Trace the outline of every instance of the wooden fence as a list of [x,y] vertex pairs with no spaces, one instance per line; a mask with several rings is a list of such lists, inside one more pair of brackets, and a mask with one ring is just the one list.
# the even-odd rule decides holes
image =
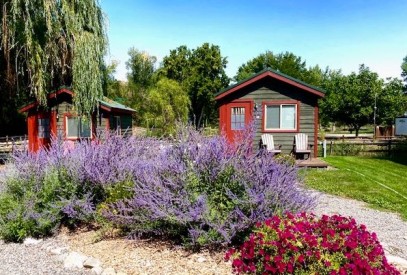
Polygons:
[[11,153],[15,150],[22,150],[27,148],[28,144],[28,139],[26,135],[22,136],[12,136],[0,137],[0,161],[2,161],[6,160]]
[[402,154],[407,153],[407,139],[386,139],[382,140],[364,139],[356,140],[342,139],[340,140],[326,140],[326,147],[324,151],[324,147],[323,142],[319,142],[319,156],[323,156],[325,150],[326,155],[371,155],[378,154],[387,155]]

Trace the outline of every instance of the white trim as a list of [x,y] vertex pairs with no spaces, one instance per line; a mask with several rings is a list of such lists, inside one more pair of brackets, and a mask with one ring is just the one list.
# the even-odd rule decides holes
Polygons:
[[[67,139],[71,139],[88,138],[92,138],[92,120],[89,120],[90,135],[88,136],[80,136],[81,131],[82,133],[82,121],[80,117],[76,116],[66,116],[65,123],[65,136]],[[69,125],[68,123],[68,119],[76,119],[79,121],[80,125],[80,130],[78,134],[79,134],[79,136],[69,136],[68,133],[69,132],[68,129]]]

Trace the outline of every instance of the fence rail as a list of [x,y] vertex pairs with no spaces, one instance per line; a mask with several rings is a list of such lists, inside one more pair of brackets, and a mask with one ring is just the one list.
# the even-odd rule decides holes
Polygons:
[[370,139],[362,140],[350,140],[342,139],[340,140],[326,140],[325,143],[326,148],[324,148],[324,142],[319,142],[319,145],[322,150],[319,150],[320,156],[324,152],[326,152],[326,155],[348,155],[379,154],[377,153],[387,154],[391,155],[400,152],[407,152],[407,139],[397,139],[375,140]]
[[22,136],[12,136],[0,137],[0,161],[2,161],[6,160],[11,153],[15,150],[21,150],[26,148],[28,143],[28,139],[26,135]]

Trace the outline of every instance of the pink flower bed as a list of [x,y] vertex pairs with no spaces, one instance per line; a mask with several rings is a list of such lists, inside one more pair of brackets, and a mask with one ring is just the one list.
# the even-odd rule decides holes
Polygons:
[[387,262],[383,249],[379,242],[375,233],[369,233],[364,225],[358,225],[355,220],[337,215],[329,216],[324,215],[320,219],[312,214],[301,213],[296,215],[288,213],[281,217],[274,216],[263,223],[258,223],[247,241],[238,249],[230,249],[225,256],[226,261],[231,259],[234,272],[240,274],[352,274],[401,274]]

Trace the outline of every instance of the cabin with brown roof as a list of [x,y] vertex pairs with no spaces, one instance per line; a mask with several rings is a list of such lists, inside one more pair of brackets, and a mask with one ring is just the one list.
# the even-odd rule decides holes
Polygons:
[[256,126],[256,132],[254,144],[256,147],[261,141],[261,134],[266,133],[272,134],[274,139],[274,143],[282,145],[281,149],[283,153],[291,153],[293,149],[294,139],[295,134],[300,133],[308,134],[308,142],[313,145],[312,152],[312,156],[317,156],[318,152],[317,140],[318,134],[318,100],[324,96],[325,92],[321,89],[308,84],[277,71],[268,68],[254,75],[223,90],[216,94],[215,98],[219,107],[220,123],[220,129],[227,137],[229,141],[233,142],[234,138],[238,132],[243,130],[253,120]]
[[98,100],[98,109],[93,114],[91,118],[85,119],[81,118],[75,113],[72,102],[74,94],[71,90],[63,88],[55,92],[49,93],[47,97],[47,106],[42,106],[36,101],[21,108],[18,112],[27,112],[28,141],[29,151],[34,152],[39,150],[39,148],[49,146],[52,136],[59,136],[68,141],[77,141],[83,139],[95,139],[98,133],[102,133],[108,130],[120,135],[132,135],[132,115],[136,111],[132,109],[105,97],[101,100]]

